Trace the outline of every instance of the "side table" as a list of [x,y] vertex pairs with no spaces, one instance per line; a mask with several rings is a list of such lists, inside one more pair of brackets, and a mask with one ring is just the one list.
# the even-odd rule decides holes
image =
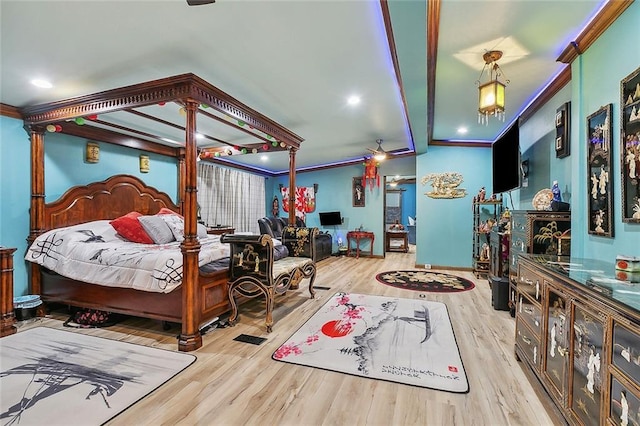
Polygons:
[[386,231],[386,251],[390,252],[394,251],[399,252],[408,252],[408,231]]
[[215,227],[208,227],[207,230],[207,234],[220,235],[224,234],[225,233],[232,234],[235,232],[235,228],[228,226],[217,226]]
[[360,247],[360,240],[370,240],[370,249],[368,255],[371,256],[373,255],[373,249],[375,236],[373,232],[361,231],[349,231],[346,236],[347,242],[347,256],[351,256],[351,240],[354,240],[356,245],[356,258],[359,258],[361,252]]
[[13,304],[13,253],[18,249],[14,248],[8,248],[0,246],[0,337],[2,337],[16,333],[14,309]]

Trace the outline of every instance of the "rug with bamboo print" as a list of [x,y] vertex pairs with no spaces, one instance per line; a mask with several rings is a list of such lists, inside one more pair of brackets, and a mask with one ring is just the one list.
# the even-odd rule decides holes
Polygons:
[[100,425],[116,416],[182,371],[197,359],[194,355],[154,348],[45,327],[36,327],[3,338],[0,342],[0,425]]
[[428,300],[397,298],[349,293],[337,293],[272,355],[274,360],[329,370],[375,379],[464,394],[470,390],[445,303]]

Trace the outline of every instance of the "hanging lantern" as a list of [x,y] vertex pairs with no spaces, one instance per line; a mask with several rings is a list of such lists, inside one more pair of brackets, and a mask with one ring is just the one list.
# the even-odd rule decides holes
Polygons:
[[378,171],[379,163],[373,158],[368,158],[370,159],[365,159],[364,166],[365,167],[362,180],[362,184],[363,188],[366,188],[368,182],[371,190],[373,190],[374,184],[378,187],[380,186],[380,177]]
[[85,122],[84,118],[80,117],[76,117],[78,118],[74,118],[76,119],[74,120],[77,125],[84,125],[85,123]]
[[46,130],[49,132],[55,132],[56,130],[56,126],[52,124],[50,124],[46,126]]

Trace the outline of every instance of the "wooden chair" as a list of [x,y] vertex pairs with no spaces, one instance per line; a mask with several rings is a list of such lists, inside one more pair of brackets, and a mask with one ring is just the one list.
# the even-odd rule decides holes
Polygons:
[[316,265],[314,259],[315,238],[319,231],[315,228],[303,228],[287,227],[283,229],[282,242],[288,249],[290,255],[276,261],[274,257],[273,239],[268,234],[256,235],[227,234],[221,235],[221,242],[230,244],[231,258],[229,265],[228,295],[231,308],[231,314],[229,320],[229,325],[235,325],[238,317],[238,305],[236,299],[236,294],[249,298],[265,295],[266,301],[266,330],[271,333],[273,325],[273,318],[272,314],[276,295],[285,293],[289,288],[296,289],[303,278],[310,278],[309,285],[309,292],[312,298],[316,297],[313,287],[316,275]]

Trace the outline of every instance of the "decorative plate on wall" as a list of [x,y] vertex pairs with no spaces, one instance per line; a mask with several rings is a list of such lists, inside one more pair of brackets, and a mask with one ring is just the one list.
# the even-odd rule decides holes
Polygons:
[[551,203],[553,199],[553,194],[550,188],[546,188],[537,192],[532,201],[532,204],[535,210],[547,210],[547,211],[551,210]]

